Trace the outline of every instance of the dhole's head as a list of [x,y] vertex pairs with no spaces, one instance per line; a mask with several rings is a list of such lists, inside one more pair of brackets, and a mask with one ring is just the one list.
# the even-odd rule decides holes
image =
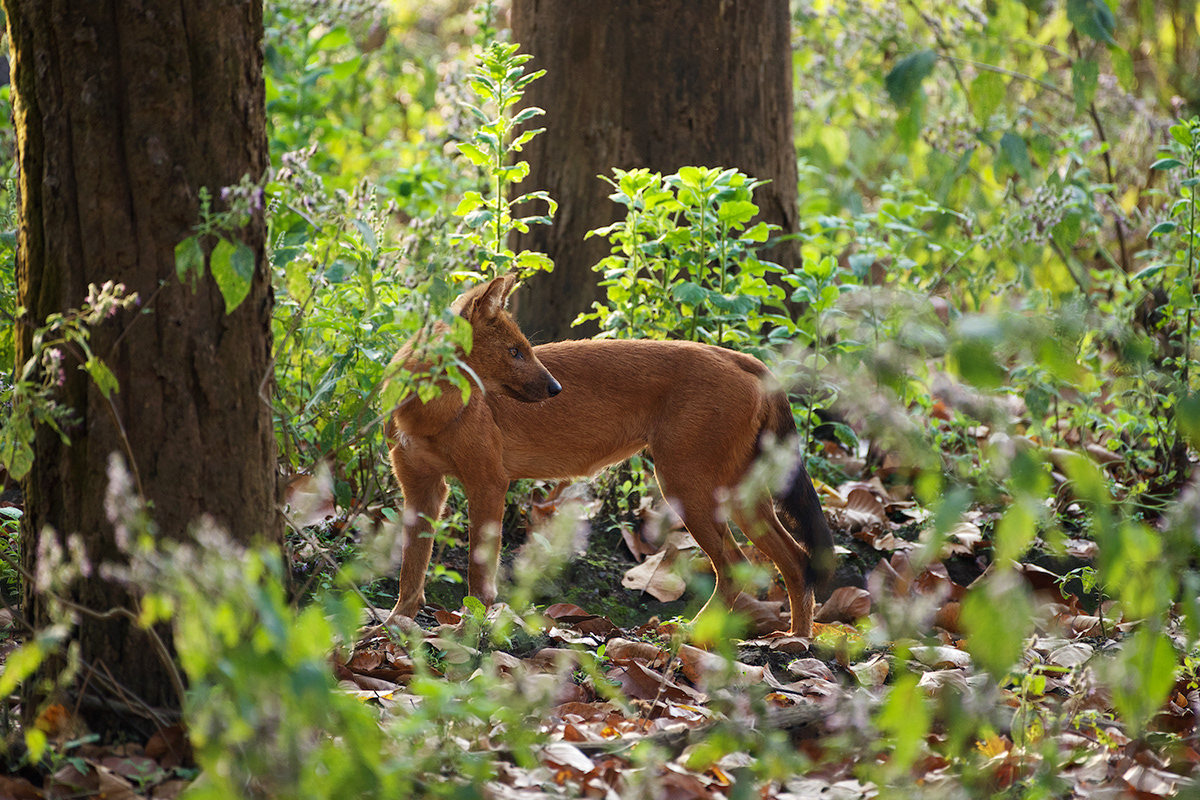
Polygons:
[[506,275],[470,289],[454,302],[452,309],[471,324],[473,336],[472,348],[465,361],[477,374],[487,392],[498,392],[524,402],[535,402],[545,400],[558,394],[562,387],[536,357],[528,341],[504,307],[516,280],[515,276]]

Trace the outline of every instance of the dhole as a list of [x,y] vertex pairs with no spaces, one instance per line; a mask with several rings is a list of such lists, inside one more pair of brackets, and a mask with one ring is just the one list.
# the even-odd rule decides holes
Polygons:
[[[832,538],[814,489],[796,449],[798,436],[785,393],[767,388],[768,370],[759,360],[739,352],[690,342],[632,340],[572,341],[532,347],[503,307],[516,279],[507,275],[466,291],[451,307],[473,327],[473,346],[465,358],[486,392],[473,391],[464,407],[459,392],[449,387],[427,404],[411,396],[392,411],[387,427],[392,467],[405,496],[404,535],[399,597],[391,616],[414,616],[424,602],[424,580],[432,550],[431,521],[439,517],[447,494],[446,475],[460,480],[468,501],[470,558],[467,577],[469,593],[488,605],[495,601],[501,520],[508,483],[519,478],[553,479],[586,476],[648,448],[660,488],[715,567],[716,588],[710,602],[732,603],[739,590],[730,568],[745,558],[723,518],[726,511],[781,571],[790,603],[793,633],[810,635],[813,609],[813,579],[826,577],[833,564]],[[738,488],[759,454],[773,441],[792,449],[790,476],[777,499],[804,545],[798,543],[780,521],[765,488],[752,501]],[[421,366],[410,343],[397,354],[392,365],[414,370]]]

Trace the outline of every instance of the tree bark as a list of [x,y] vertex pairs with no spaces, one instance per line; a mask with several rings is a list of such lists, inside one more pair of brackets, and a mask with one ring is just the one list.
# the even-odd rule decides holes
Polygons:
[[[526,332],[545,340],[592,334],[594,330],[569,327],[574,318],[603,296],[591,267],[609,253],[609,243],[597,237],[585,241],[585,232],[617,220],[620,208],[607,197],[611,189],[596,176],[639,166],[669,174],[682,166],[735,167],[755,178],[772,181],[755,192],[761,218],[793,233],[797,228],[797,173],[793,129],[789,0],[734,2],[727,0],[611,0],[602,4],[567,0],[513,0],[512,38],[535,57],[529,67],[547,69],[547,75],[529,85],[524,101],[546,109],[546,132],[532,141],[523,152],[532,169],[519,191],[545,190],[561,204],[553,226],[536,226],[527,234],[514,236],[513,248],[545,252],[555,260],[556,271],[531,278],[515,298],[515,313]],[[779,245],[767,256],[789,268],[800,261],[797,244]]]
[[[10,40],[19,173],[18,293],[26,312],[17,325],[18,365],[33,354],[33,333],[50,315],[81,307],[90,283],[119,282],[140,296],[141,308],[118,314],[91,330],[92,349],[119,379],[120,390],[108,401],[68,355],[60,401],[75,411],[67,445],[43,425],[37,432],[34,467],[23,482],[22,564],[36,574],[39,535],[81,536],[92,571],[74,583],[68,599],[99,612],[133,603],[124,586],[103,578],[97,564],[121,561],[104,503],[110,454],[119,453],[134,474],[161,536],[186,538],[193,523],[206,514],[244,543],[257,536],[279,542],[283,533],[277,504],[275,440],[269,402],[272,292],[264,253],[265,221],[261,209],[237,235],[256,254],[250,295],[231,315],[212,277],[205,276],[194,293],[175,277],[174,248],[200,220],[199,189],[207,186],[214,197],[247,174],[257,181],[268,166],[262,66],[262,5],[250,0],[3,0]],[[78,680],[107,673],[151,707],[178,707],[166,669],[143,633],[122,618],[101,621],[83,614],[75,634],[84,668]],[[38,627],[48,622],[46,598],[26,585],[25,616]],[[93,731],[104,733],[122,724],[106,711],[85,716]],[[115,706],[127,706],[127,697],[108,697]],[[103,682],[97,678],[86,683],[90,694]]]

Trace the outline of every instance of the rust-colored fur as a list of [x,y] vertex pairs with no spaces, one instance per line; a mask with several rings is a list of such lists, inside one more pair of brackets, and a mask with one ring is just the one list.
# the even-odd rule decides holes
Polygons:
[[[399,404],[388,422],[392,465],[405,497],[405,526],[399,597],[392,615],[414,616],[423,603],[425,575],[432,551],[431,521],[440,515],[447,492],[446,475],[457,477],[466,492],[470,515],[468,591],[486,604],[495,602],[500,528],[506,491],[512,479],[584,477],[648,448],[662,493],[680,513],[690,532],[714,564],[718,582],[712,599],[731,604],[740,590],[729,569],[745,558],[723,519],[726,511],[781,571],[792,608],[792,631],[803,636],[811,632],[814,576],[824,577],[832,566],[832,540],[815,492],[796,451],[796,431],[785,393],[765,386],[770,374],[761,362],[746,354],[696,343],[622,340],[561,342],[532,348],[503,307],[514,281],[507,275],[466,292],[453,308],[473,326],[473,347],[465,359],[487,391],[474,391],[465,407],[453,389],[424,405],[414,398]],[[792,450],[794,464],[778,500],[804,542],[803,548],[781,522],[765,489],[745,503],[737,489],[769,442],[786,443]],[[415,366],[411,348],[398,352],[395,362]]]

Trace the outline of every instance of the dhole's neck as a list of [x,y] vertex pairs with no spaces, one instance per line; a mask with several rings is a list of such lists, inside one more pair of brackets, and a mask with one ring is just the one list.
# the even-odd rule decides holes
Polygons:
[[[463,402],[461,392],[449,380],[439,379],[436,383],[440,393],[424,403],[420,399],[415,381],[401,397],[391,416],[391,438],[400,439],[396,434],[406,434],[410,436],[432,436],[461,417],[466,406]],[[439,320],[423,329],[401,347],[389,364],[388,374],[396,377],[402,370],[411,376],[417,376],[417,382],[426,380],[437,364],[428,354],[439,343],[446,340],[450,326]],[[459,346],[456,350],[457,358],[467,360]]]

